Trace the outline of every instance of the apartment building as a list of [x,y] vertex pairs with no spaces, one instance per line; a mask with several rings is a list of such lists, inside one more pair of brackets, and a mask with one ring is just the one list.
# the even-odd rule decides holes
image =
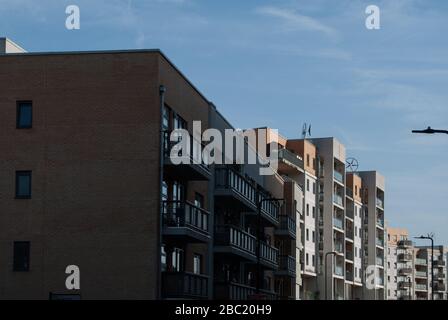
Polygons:
[[431,259],[432,253],[431,246],[416,246],[414,242],[410,239],[408,231],[405,229],[387,227],[387,234],[388,241],[387,256],[387,299],[392,300],[432,300],[432,294],[431,282],[432,276],[432,268],[431,261],[433,261],[434,271],[434,300],[443,300],[447,299],[447,290],[446,286],[447,282],[446,272],[447,262],[447,251],[446,247],[438,245],[434,246],[434,260]]
[[394,228],[387,227],[387,300],[408,300],[412,299],[415,284],[414,281],[413,250],[413,244],[406,229]]
[[[77,299],[236,299],[265,298],[298,299],[301,287],[299,218],[302,214],[303,193],[299,185],[291,180],[286,181],[276,172],[268,176],[260,176],[257,165],[206,165],[194,162],[175,164],[170,156],[174,143],[170,133],[176,129],[186,129],[190,135],[186,143],[193,157],[204,150],[199,138],[204,130],[212,127],[221,132],[232,127],[220,113],[159,50],[27,53],[11,41],[4,39],[0,59],[2,91],[0,102],[1,146],[0,165],[1,228],[0,245],[0,298],[15,299]],[[82,275],[81,290],[71,291],[65,287],[65,268],[70,265],[78,266]],[[201,121],[201,132],[194,132],[193,121]]]

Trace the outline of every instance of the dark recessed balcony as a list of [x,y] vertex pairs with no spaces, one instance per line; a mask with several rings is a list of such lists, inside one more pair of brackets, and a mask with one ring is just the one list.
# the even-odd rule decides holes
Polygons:
[[260,260],[262,264],[269,268],[273,269],[277,269],[278,267],[278,258],[279,254],[278,253],[278,249],[274,247],[263,242],[261,242],[260,247]]
[[277,271],[276,270],[276,274],[280,276],[284,276],[295,277],[296,275],[296,260],[294,257],[287,255],[282,255],[280,256],[279,257],[279,267]]
[[405,253],[401,253],[400,255],[399,253],[397,258],[399,262],[401,262],[412,261],[413,257],[413,255],[411,254]]
[[210,214],[209,212],[186,201],[165,201],[162,203],[163,211],[163,235],[168,236],[175,237],[188,242],[206,242],[210,240],[209,223],[209,218]]
[[289,173],[291,174],[295,174],[298,172],[303,172],[304,164],[303,165],[303,160],[301,157],[286,149],[280,149],[279,151],[278,149],[279,165],[279,172]]
[[404,267],[405,268],[401,268],[398,270],[398,274],[401,275],[408,275],[412,274],[412,270],[413,272],[412,268]]
[[400,240],[397,242],[397,246],[401,248],[409,248],[413,246],[413,242],[410,240]]
[[[211,179],[211,172],[209,166],[203,163],[202,158],[202,151],[204,146],[201,142],[197,141],[190,135],[189,148],[190,153],[184,157],[180,154],[172,153],[173,147],[180,142],[176,142],[170,141],[170,132],[164,132],[163,134],[164,140],[163,146],[164,161],[165,175],[174,178],[182,178],[183,180],[198,181],[203,181]],[[183,162],[178,164],[176,161]]]
[[205,275],[201,275],[185,272],[162,272],[162,294],[165,299],[208,299],[208,285],[209,277]]
[[290,216],[286,215],[281,215],[279,216],[280,224],[279,228],[275,229],[275,234],[279,236],[284,236],[289,237],[293,239],[296,239],[296,220]]

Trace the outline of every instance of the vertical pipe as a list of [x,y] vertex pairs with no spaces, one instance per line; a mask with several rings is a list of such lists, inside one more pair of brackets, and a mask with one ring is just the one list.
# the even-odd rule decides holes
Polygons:
[[161,282],[162,274],[161,249],[162,243],[163,217],[163,196],[162,194],[164,177],[163,173],[164,163],[164,156],[165,152],[164,147],[164,141],[163,118],[163,114],[166,88],[161,84],[159,88],[160,108],[160,121],[159,125],[160,130],[159,135],[160,133],[159,142],[160,146],[159,163],[160,164],[159,169],[159,217],[158,215],[159,223],[158,242],[157,253],[157,257],[158,261],[157,266],[157,277],[156,281],[157,289],[157,295],[158,299],[162,299],[162,280]]

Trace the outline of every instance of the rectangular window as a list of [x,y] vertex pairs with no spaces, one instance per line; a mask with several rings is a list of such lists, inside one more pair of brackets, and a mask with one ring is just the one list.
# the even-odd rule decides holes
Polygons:
[[30,267],[30,242],[26,241],[16,241],[15,243],[14,241],[13,256],[13,271],[20,272],[24,272],[29,271]]
[[306,156],[307,166],[310,167],[310,156],[308,153]]
[[316,194],[316,184],[317,183],[313,182],[313,194]]
[[309,229],[306,229],[306,240],[309,241]]
[[313,205],[312,210],[312,217],[315,218],[315,210],[316,212],[315,208],[316,209]]
[[307,252],[306,257],[306,265],[309,265],[309,255]]
[[307,179],[307,191],[310,191],[310,181],[311,180]]
[[31,197],[31,171],[16,171],[16,198],[19,199],[30,199]]
[[312,241],[314,244],[315,240],[315,231],[312,231]]
[[202,194],[196,192],[195,195],[195,199],[194,203],[196,207],[203,208],[204,208],[204,198]]
[[195,254],[193,258],[193,273],[196,274],[202,274],[202,268],[201,270],[202,260],[202,256],[198,254]]
[[306,204],[306,215],[309,216],[309,204]]
[[18,129],[27,129],[32,128],[32,102],[30,101],[18,101],[17,104],[17,120],[16,125]]
[[315,264],[315,255],[312,255],[312,265],[314,268]]

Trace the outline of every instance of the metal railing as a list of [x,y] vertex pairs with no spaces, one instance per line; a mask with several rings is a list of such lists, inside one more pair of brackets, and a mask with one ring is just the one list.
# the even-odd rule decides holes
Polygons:
[[342,220],[338,218],[334,217],[333,220],[334,226],[338,228],[343,230],[344,228],[344,224]]
[[209,217],[210,213],[206,210],[198,207],[191,203],[187,201],[163,201],[162,205],[163,209],[163,222],[165,226],[172,227],[188,227],[205,234],[209,234]]
[[334,171],[334,178],[335,180],[340,182],[343,183],[344,183],[344,181],[343,174],[335,170]]
[[228,168],[216,168],[215,172],[216,174],[215,179],[216,187],[219,188],[231,189],[239,194],[254,205],[256,205],[257,198],[257,194],[255,186],[244,177],[240,174]]
[[272,263],[276,265],[278,264],[278,249],[263,242],[261,242],[260,247],[261,252],[260,257],[262,259],[268,262]]
[[295,219],[288,215],[281,215],[279,216],[280,220],[280,228],[284,230],[288,230],[289,232],[295,236],[296,234],[296,223]]
[[284,270],[292,273],[293,274],[297,273],[296,272],[296,260],[294,257],[287,255],[288,256],[283,255],[279,257],[279,268],[280,270]]
[[254,255],[256,254],[256,237],[246,232],[231,226],[217,226],[215,232],[215,245],[226,245],[233,246],[241,250]]
[[340,195],[334,194],[333,195],[333,202],[338,205],[343,207],[344,206],[344,202],[342,197]]
[[209,277],[205,275],[202,275],[185,272],[162,272],[162,293],[164,297],[169,298],[191,298],[206,299],[208,295],[208,283]]
[[415,260],[415,264],[418,265],[427,265],[427,260],[425,259],[420,258],[416,258]]
[[415,274],[416,277],[427,278],[428,274],[427,276],[427,272],[423,271],[416,271]]
[[290,151],[286,149],[280,149],[279,151],[278,149],[278,154],[279,160],[282,160],[286,162],[286,163],[290,163],[295,166],[299,168],[303,168],[303,159],[297,155]]

